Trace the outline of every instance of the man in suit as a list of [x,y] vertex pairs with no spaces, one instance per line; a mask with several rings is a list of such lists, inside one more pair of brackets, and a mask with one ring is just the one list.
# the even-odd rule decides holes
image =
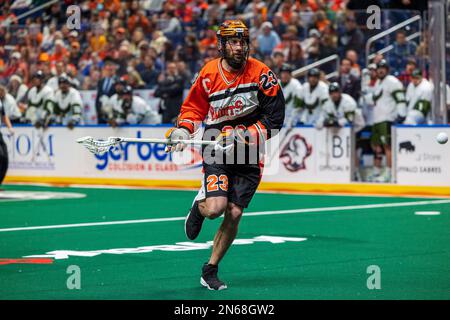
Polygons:
[[101,99],[103,95],[110,97],[115,93],[114,84],[116,80],[116,74],[117,65],[114,60],[110,58],[106,58],[103,67],[102,72],[103,76],[98,83],[97,87],[96,104],[96,108],[98,120],[99,124],[107,123],[108,117],[102,110]]
[[330,80],[333,82],[337,82],[341,86],[342,92],[348,94],[353,97],[357,102],[359,98],[361,93],[361,81],[357,75],[352,73],[352,61],[347,58],[342,58],[339,71],[339,76]]

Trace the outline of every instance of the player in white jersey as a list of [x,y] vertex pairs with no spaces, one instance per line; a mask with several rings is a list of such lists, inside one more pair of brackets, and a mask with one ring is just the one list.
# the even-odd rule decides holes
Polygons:
[[44,80],[45,76],[43,72],[39,70],[32,77],[32,81],[33,87],[28,91],[27,96],[27,108],[25,112],[25,120],[30,123],[34,125],[38,128],[42,126],[46,127],[50,120],[51,115],[53,114],[54,104],[53,93],[52,89],[44,84]]
[[391,150],[391,128],[394,122],[403,122],[406,116],[406,105],[405,92],[402,83],[395,77],[388,74],[389,70],[389,66],[384,59],[377,63],[377,73],[378,79],[376,83],[372,97],[375,106],[373,116],[374,123],[372,133],[371,142],[376,158],[380,159],[384,150],[386,157],[387,167],[383,175],[380,167],[375,167],[371,179],[377,182],[391,182],[392,155]]
[[315,124],[316,128],[321,129],[321,128],[330,126],[337,127],[343,127],[348,124],[353,126],[356,133],[364,128],[365,124],[361,109],[359,109],[354,98],[349,95],[342,92],[340,85],[336,82],[334,82],[329,85],[329,97],[323,104],[321,113]]
[[427,118],[429,119],[433,94],[433,86],[428,80],[423,78],[421,70],[415,69],[411,75],[411,81],[407,88],[406,95],[406,99],[408,103],[408,109],[407,116],[403,124],[408,124],[413,125],[422,124],[426,123]]
[[8,93],[7,88],[1,85],[0,86],[0,107],[2,107],[4,111],[6,116],[11,120],[18,120],[20,119],[22,115],[16,101],[12,95]]
[[302,103],[301,97],[302,85],[298,80],[292,77],[293,66],[285,63],[282,66],[280,70],[280,82],[281,86],[285,99],[285,120],[284,125],[288,127],[292,127],[296,125],[300,120],[300,114]]
[[[378,79],[377,74],[377,66],[375,63],[371,63],[362,71],[361,84],[361,95],[358,102],[359,106],[361,107],[366,126],[360,131],[356,133],[356,141],[355,164],[356,168],[355,173],[357,182],[363,180],[359,169],[361,164],[360,160],[364,154],[373,154],[372,145],[371,147],[370,138],[373,124],[374,102],[372,98],[376,83]],[[374,157],[374,162],[375,166],[380,167],[381,163],[380,159]]]
[[59,76],[58,81],[59,88],[55,94],[55,112],[54,116],[56,124],[61,124],[66,125],[69,129],[73,129],[74,126],[82,123],[82,118],[83,104],[80,92],[71,86],[70,79],[67,75],[63,73]]
[[102,113],[106,115],[108,119],[112,119],[113,117],[113,106],[120,106],[121,102],[120,101],[122,95],[121,94],[126,86],[127,86],[127,81],[122,77],[121,76],[114,84],[114,89],[115,93],[111,96],[106,95],[106,94],[101,96],[99,100],[100,100],[101,108]]
[[302,112],[300,120],[303,124],[310,125],[314,124],[319,117],[321,113],[323,103],[328,99],[328,85],[324,82],[320,80],[320,72],[317,68],[313,68],[308,71],[308,80],[305,84],[304,82],[301,93],[301,100]]
[[157,124],[161,123],[161,116],[148,105],[145,100],[138,96],[133,94],[131,86],[127,85],[120,94],[120,99],[114,104],[112,109],[113,113],[112,117],[109,122],[113,127],[120,125],[131,124]]

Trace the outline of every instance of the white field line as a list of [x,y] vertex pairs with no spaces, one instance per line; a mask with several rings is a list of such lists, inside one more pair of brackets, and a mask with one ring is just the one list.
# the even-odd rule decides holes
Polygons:
[[[383,208],[414,206],[418,206],[450,203],[450,200],[431,200],[427,201],[421,201],[377,204],[359,205],[348,206],[328,207],[316,208],[294,209],[289,210],[269,211],[254,212],[244,213],[245,216],[278,215],[285,214],[304,213],[338,211]],[[126,220],[103,222],[80,223],[76,224],[51,225],[45,226],[36,226],[26,227],[8,228],[0,229],[0,232],[25,231],[30,230],[57,229],[68,228],[87,227],[94,226],[117,225],[132,224],[177,221],[185,220],[185,217],[170,217],[168,218],[156,218],[150,219]]]

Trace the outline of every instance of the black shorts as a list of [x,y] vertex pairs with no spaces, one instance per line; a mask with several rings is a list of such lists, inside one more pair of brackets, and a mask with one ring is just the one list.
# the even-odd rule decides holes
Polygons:
[[206,198],[221,196],[227,197],[229,202],[231,202],[243,208],[247,208],[251,200],[257,189],[261,179],[262,173],[262,165],[250,164],[252,165],[239,165],[209,164],[203,163],[204,174],[203,189]]

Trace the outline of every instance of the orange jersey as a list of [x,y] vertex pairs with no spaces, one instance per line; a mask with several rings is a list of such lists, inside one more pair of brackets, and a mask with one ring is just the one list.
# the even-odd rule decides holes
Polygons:
[[274,129],[279,130],[283,124],[285,107],[284,97],[275,74],[263,63],[253,58],[249,58],[243,70],[237,74],[230,73],[223,69],[221,62],[222,58],[217,58],[207,63],[202,69],[194,80],[188,95],[182,105],[178,121],[178,126],[187,128],[193,134],[197,125],[203,121],[206,125],[206,129],[210,127],[221,129],[226,126],[232,126],[243,125],[260,133],[263,131],[268,133],[263,135],[266,138],[270,138],[270,130]]

